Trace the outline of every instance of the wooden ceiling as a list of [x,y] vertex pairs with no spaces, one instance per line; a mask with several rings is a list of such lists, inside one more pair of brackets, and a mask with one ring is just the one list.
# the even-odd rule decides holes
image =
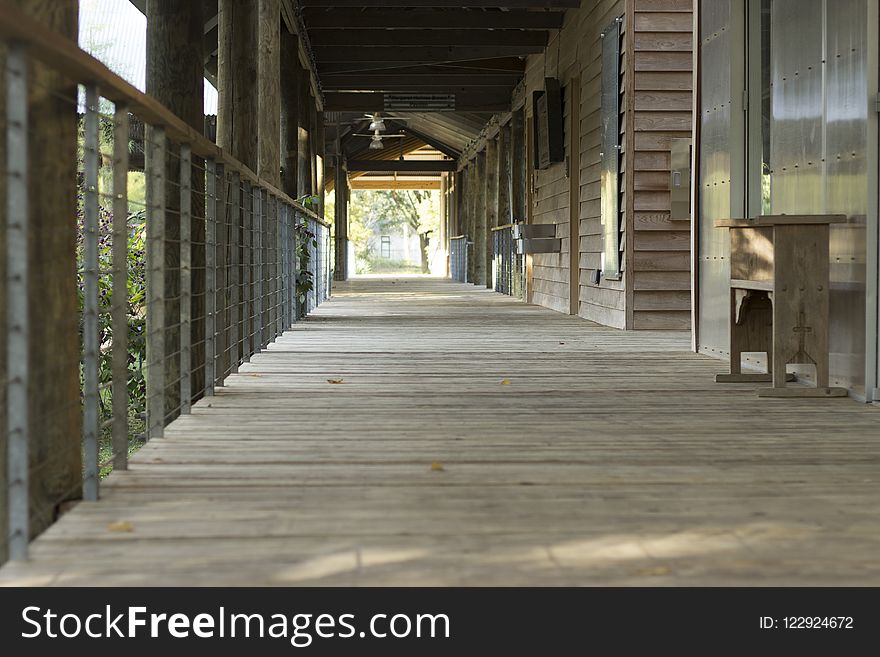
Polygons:
[[[401,126],[412,136],[454,158],[476,136],[491,114],[509,109],[512,91],[524,75],[526,56],[544,51],[553,31],[561,29],[566,9],[580,6],[580,0],[281,0],[286,12],[300,11],[324,96],[324,110],[347,123],[346,134],[363,131],[359,122],[364,112],[384,111],[390,95],[417,99],[429,95],[449,100],[447,111],[429,111],[415,103],[410,111],[395,109],[393,115],[406,111],[407,121]],[[204,3],[206,75],[214,82],[217,44],[217,0],[200,0]],[[344,149],[349,152],[362,151],[362,144],[355,142]],[[145,0],[130,0],[144,11]]]
[[[455,100],[449,111],[406,110],[396,109],[391,114],[405,117],[399,128],[454,159],[479,133],[492,113],[509,109],[512,92],[524,75],[526,56],[544,51],[553,31],[562,28],[565,9],[580,6],[580,0],[471,0],[298,0],[325,98],[325,108],[352,120],[364,112],[384,111],[389,94],[418,98],[423,95],[441,95]],[[349,157],[365,148],[355,139],[343,138],[343,149]],[[363,126],[356,123],[352,132],[363,132]]]

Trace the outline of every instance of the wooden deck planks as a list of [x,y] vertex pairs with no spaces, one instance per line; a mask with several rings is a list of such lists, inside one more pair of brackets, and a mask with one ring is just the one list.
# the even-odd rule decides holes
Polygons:
[[[687,352],[689,337],[681,332],[622,333],[463,284],[428,278],[358,279],[337,288],[333,299],[241,369],[215,397],[203,400],[133,458],[130,470],[107,478],[99,503],[81,503],[32,543],[32,561],[0,568],[0,583],[8,585],[566,585],[618,584],[639,585],[880,584],[880,417],[876,409],[848,400],[757,400],[750,385],[714,385],[721,363]],[[132,531],[110,531],[110,523],[128,522]]]

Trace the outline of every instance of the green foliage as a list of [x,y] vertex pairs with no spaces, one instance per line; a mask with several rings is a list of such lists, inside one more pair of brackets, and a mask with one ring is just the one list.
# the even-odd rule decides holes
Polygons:
[[[416,234],[422,234],[439,231],[439,204],[436,192],[417,190],[358,190],[352,193],[352,199],[349,205],[349,239],[354,243],[358,260],[366,263],[375,258],[376,244],[376,236],[383,234],[398,233],[405,224]],[[424,265],[427,261],[427,255],[423,248],[422,259]]]
[[[142,414],[146,411],[146,384],[143,370],[146,360],[146,266],[145,262],[146,232],[145,214],[142,210],[129,215],[127,223],[127,266],[128,270],[126,298],[127,332],[127,378],[129,417],[129,436],[130,442],[143,430]],[[113,299],[112,273],[114,268],[112,253],[112,214],[106,209],[99,206],[99,244],[98,248],[99,266],[98,293],[99,310],[98,319],[99,352],[100,420],[102,426],[112,418],[112,350],[114,338],[111,314]],[[84,217],[80,201],[77,215],[78,231],[78,260],[81,264],[84,232]],[[78,275],[78,292],[80,317],[84,306],[84,278],[81,270]],[[102,458],[109,458],[109,428],[102,432]],[[79,330],[82,338],[82,323]]]
[[[309,229],[308,219],[302,217],[297,217],[294,226],[295,237],[296,241],[298,271],[295,294],[299,305],[305,304],[308,293],[314,289],[314,277],[311,268],[311,249],[317,249],[317,241],[315,233]],[[304,315],[304,311],[301,306],[298,311],[300,317]]]

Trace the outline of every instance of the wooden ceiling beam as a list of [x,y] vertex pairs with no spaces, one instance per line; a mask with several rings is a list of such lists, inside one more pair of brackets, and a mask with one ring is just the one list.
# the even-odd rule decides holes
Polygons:
[[335,8],[339,7],[382,8],[482,8],[513,9],[559,9],[576,8],[580,6],[581,0],[436,0],[299,0],[300,7],[314,7]]
[[504,75],[444,75],[436,74],[410,75],[325,75],[321,77],[322,87],[326,90],[377,90],[402,89],[411,91],[422,90],[448,89],[455,90],[462,87],[500,87],[512,89],[519,79]]
[[411,74],[433,73],[440,71],[453,73],[494,74],[506,74],[520,76],[525,72],[525,60],[518,57],[437,63],[419,66],[407,61],[403,63],[399,60],[383,62],[364,62],[360,61],[323,63],[321,69],[322,75],[357,73],[381,73],[406,75]]
[[564,11],[531,11],[524,9],[505,11],[485,11],[481,9],[451,8],[447,9],[425,8],[408,9],[358,8],[329,8],[312,7],[304,9],[303,16],[309,30],[352,28],[359,29],[396,28],[410,28],[416,26],[427,29],[477,30],[482,29],[518,29],[533,30],[562,29]]
[[336,47],[367,46],[419,47],[432,46],[469,46],[478,43],[480,47],[489,46],[508,46],[545,48],[549,40],[547,31],[505,30],[468,30],[396,29],[392,30],[372,29],[342,29],[332,30],[326,29],[310,32],[310,39],[313,47],[330,46]]
[[396,61],[410,65],[439,63],[500,57],[507,57],[542,53],[544,46],[521,44],[491,46],[475,45],[447,46],[422,46],[418,45],[408,46],[331,46],[325,45],[312,47],[320,69],[325,62],[347,62]]
[[426,173],[455,171],[457,167],[457,160],[396,160],[348,160],[347,169],[351,172],[422,172]]
[[[384,98],[385,94],[378,92],[355,93],[347,92],[331,92],[325,93],[325,104],[324,111],[351,112],[385,112]],[[492,113],[510,111],[510,92],[486,93],[468,92],[466,93],[456,93],[456,103],[455,112]],[[396,114],[401,111],[395,110]]]

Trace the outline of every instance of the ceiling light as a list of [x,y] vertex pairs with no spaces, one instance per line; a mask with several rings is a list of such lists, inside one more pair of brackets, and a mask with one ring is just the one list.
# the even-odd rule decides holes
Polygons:
[[369,127],[369,131],[384,131],[386,128],[383,119],[379,118],[373,121],[372,121]]
[[385,148],[380,137],[373,137],[370,144],[369,149],[372,150],[380,150]]

